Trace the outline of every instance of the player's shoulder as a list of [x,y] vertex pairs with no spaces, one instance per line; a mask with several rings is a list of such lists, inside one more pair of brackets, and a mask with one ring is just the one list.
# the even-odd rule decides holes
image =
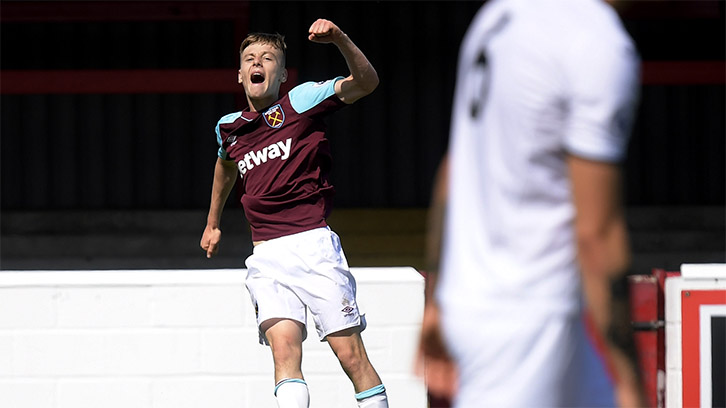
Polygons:
[[221,147],[223,139],[222,135],[227,133],[228,130],[222,125],[234,123],[237,119],[241,117],[241,111],[238,112],[230,113],[223,116],[219,119],[215,127],[215,131],[217,138],[218,143]]
[[232,123],[236,120],[241,117],[241,111],[237,111],[239,112],[235,112],[227,114],[221,117],[218,121],[218,125],[221,124]]
[[578,37],[582,38],[581,42],[588,42],[619,47],[625,46],[633,42],[632,41],[615,9],[605,1],[593,0],[566,0],[570,2],[564,10],[562,17],[567,19],[568,23],[562,21],[561,23],[569,28],[578,30]]
[[311,109],[329,97],[335,95],[335,82],[344,78],[340,76],[335,78],[318,82],[306,82],[295,87],[289,91],[288,95],[290,103],[294,110],[298,113],[302,113]]
[[[586,71],[594,64],[611,64],[624,60],[637,59],[637,49],[615,10],[607,2],[600,0],[543,0],[529,8],[520,7],[520,11],[531,28],[542,24],[547,28],[549,35],[543,36],[530,29],[527,37],[540,47],[559,59],[560,63],[568,66],[572,69]],[[520,4],[522,0],[515,0]],[[578,33],[574,37],[571,33]]]

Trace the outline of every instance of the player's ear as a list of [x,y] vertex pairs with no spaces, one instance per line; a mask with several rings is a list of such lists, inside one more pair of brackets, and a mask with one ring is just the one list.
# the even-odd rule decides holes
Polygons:
[[281,82],[283,83],[287,81],[288,77],[288,73],[287,69],[283,69],[283,71],[281,77]]
[[243,81],[243,74],[241,69],[239,70],[238,71],[238,83],[240,83],[240,85]]

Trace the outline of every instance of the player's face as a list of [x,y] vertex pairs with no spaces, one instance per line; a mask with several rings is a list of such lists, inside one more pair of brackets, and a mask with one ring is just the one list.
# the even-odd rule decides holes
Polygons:
[[241,63],[238,75],[238,81],[243,85],[249,102],[251,107],[262,108],[273,102],[278,98],[280,86],[287,78],[287,72],[283,64],[283,55],[282,51],[268,44],[262,43],[254,43],[245,48],[241,56]]

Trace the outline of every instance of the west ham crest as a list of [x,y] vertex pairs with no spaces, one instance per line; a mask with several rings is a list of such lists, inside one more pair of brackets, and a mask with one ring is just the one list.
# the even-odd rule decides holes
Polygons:
[[263,116],[267,124],[272,128],[280,128],[283,124],[285,119],[285,115],[280,104],[276,104],[270,108],[265,112],[264,112]]

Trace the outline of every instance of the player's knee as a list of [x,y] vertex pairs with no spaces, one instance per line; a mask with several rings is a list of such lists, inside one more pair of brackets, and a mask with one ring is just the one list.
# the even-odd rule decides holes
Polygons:
[[347,373],[355,373],[359,372],[364,369],[368,362],[364,355],[360,351],[354,348],[347,348],[338,351],[337,355],[341,365]]
[[294,359],[301,355],[301,351],[299,347],[291,343],[286,343],[281,345],[278,344],[277,347],[272,348],[272,352],[275,360],[288,361],[286,360]]
[[299,344],[294,340],[282,338],[270,343],[271,349],[275,362],[285,362],[298,360],[301,358],[302,350],[301,344]]

